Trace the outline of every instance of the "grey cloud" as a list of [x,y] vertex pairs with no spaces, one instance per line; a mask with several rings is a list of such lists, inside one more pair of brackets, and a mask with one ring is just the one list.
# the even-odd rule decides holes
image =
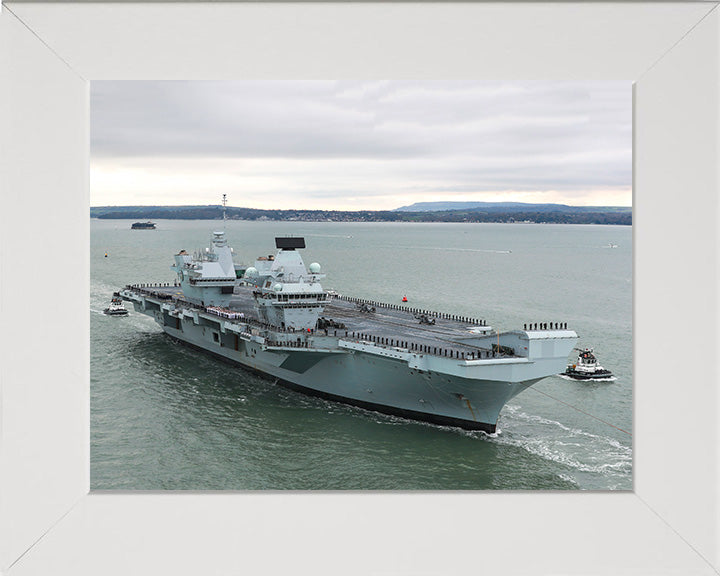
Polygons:
[[333,101],[333,83],[263,82],[223,83],[171,83],[101,82],[93,84],[91,108],[92,118],[92,151],[99,156],[219,156],[311,158],[316,157],[364,157],[377,155],[404,156],[422,153],[411,140],[401,137],[389,139],[376,130],[373,112],[350,106],[343,106]]
[[629,186],[631,179],[631,89],[629,83],[530,82],[526,83],[438,82],[413,82],[252,81],[246,82],[93,82],[91,94],[92,155],[97,158],[209,158],[275,158],[327,162],[328,169],[342,179],[342,160],[375,160],[378,175],[428,180],[431,186],[447,184],[446,188],[535,190],[541,188],[570,189],[574,187]]

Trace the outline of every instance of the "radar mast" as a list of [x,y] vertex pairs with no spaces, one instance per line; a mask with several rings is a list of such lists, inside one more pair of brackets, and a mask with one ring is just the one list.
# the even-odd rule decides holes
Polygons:
[[226,217],[226,194],[224,193],[222,198],[223,212],[223,231],[225,231]]

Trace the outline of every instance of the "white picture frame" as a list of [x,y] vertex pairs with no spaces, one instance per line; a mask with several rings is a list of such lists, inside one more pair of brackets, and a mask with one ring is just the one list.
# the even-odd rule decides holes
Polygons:
[[[1,388],[0,572],[14,576],[44,574],[185,574],[272,573],[418,575],[473,573],[526,574],[717,574],[720,569],[720,438],[716,359],[718,306],[718,152],[720,141],[720,13],[715,2],[617,3],[300,4],[290,3],[53,3],[7,2],[0,13],[0,286]],[[259,493],[102,493],[89,491],[89,81],[105,79],[339,78],[366,79],[626,79],[634,82],[634,491],[630,493]]]

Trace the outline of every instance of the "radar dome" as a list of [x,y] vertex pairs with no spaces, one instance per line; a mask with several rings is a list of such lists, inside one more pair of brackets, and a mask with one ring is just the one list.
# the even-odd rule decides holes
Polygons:
[[258,275],[258,271],[254,266],[253,268],[252,266],[247,268],[245,272],[245,276],[250,277],[255,277]]
[[281,291],[282,289],[282,284],[280,283],[276,283],[274,286],[274,290],[277,292]]
[[314,274],[316,274],[320,273],[321,269],[320,263],[314,262],[309,265],[309,271]]

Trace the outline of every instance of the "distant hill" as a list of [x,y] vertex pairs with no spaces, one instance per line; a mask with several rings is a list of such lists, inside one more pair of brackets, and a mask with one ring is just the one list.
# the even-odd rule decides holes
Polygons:
[[467,211],[477,211],[491,213],[501,212],[505,213],[524,212],[543,213],[550,212],[573,213],[589,213],[632,212],[632,207],[573,206],[558,204],[539,204],[515,202],[420,202],[392,210],[398,212],[436,212],[441,211],[445,212],[458,210]]
[[91,217],[100,218],[123,219],[147,219],[151,218],[160,219],[215,219],[222,218],[222,206],[218,205],[192,205],[188,206],[113,206],[91,207],[90,212]]
[[[460,208],[464,203],[421,203],[406,208],[402,211],[367,211],[306,210],[300,209],[275,210],[227,207],[227,218],[234,220],[304,221],[309,222],[329,221],[342,222],[505,222],[632,225],[632,208],[573,207],[553,204],[496,203],[472,203],[472,208]],[[223,208],[219,205],[201,206],[107,206],[90,208],[90,217],[105,219],[124,219],[142,221],[155,219],[208,220],[222,220]],[[420,206],[440,206],[453,205],[452,209],[440,209],[416,208]]]

